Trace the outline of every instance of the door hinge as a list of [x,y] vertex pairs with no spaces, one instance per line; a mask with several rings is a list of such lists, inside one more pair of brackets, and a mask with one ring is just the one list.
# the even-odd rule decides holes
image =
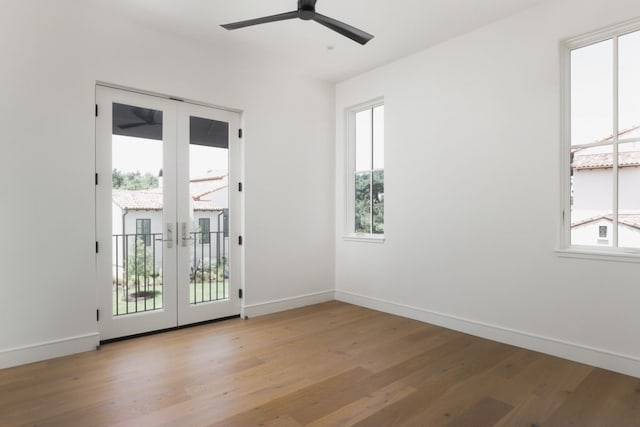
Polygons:
[[98,173],[95,173],[95,185],[97,186],[99,181],[98,178]]
[[98,253],[99,253],[99,243],[97,240],[95,243],[95,252]]
[[243,184],[244,183],[240,182],[238,184],[238,191],[241,192],[243,191]]
[[243,132],[242,128],[239,128],[238,131],[238,138],[241,138],[239,139],[243,138]]
[[97,309],[96,312],[96,320],[98,323],[100,318],[99,315],[99,309]]
[[95,104],[95,117],[98,117],[98,104]]
[[241,245],[243,244],[243,238],[242,236],[238,236],[238,244]]
[[238,291],[238,295],[239,299],[242,299],[243,297],[243,289],[239,289]]

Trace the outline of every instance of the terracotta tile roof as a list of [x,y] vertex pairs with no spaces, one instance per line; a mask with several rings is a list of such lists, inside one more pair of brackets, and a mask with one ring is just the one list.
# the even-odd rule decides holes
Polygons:
[[222,208],[215,205],[213,201],[208,201],[194,200],[193,203],[193,207],[194,211],[215,211],[222,210]]
[[190,191],[194,200],[199,200],[208,195],[215,192],[228,187],[228,171],[209,171],[204,175],[190,179]]
[[[618,214],[618,222],[627,226],[635,228],[640,229],[640,214]],[[578,221],[571,223],[571,228],[575,227],[603,219],[613,222],[613,217],[611,214],[607,214],[588,218]]]
[[207,171],[205,174],[191,178],[190,182],[195,183],[193,182],[207,181],[218,180],[222,180],[226,177],[228,176],[228,171],[224,170],[220,170],[216,171]]
[[[591,169],[612,168],[613,166],[613,153],[599,153],[597,154],[574,155],[574,160],[571,166],[577,170]],[[627,152],[619,152],[619,167],[635,167],[640,166],[640,151],[631,151]]]
[[146,210],[157,211],[162,210],[163,194],[157,190],[159,189],[143,190],[130,190],[112,189],[112,201],[122,209],[133,210]]
[[191,185],[191,190],[192,196],[194,200],[199,200],[203,197],[210,194],[228,187],[226,182],[221,183],[219,182],[201,181],[203,182],[193,183]]
[[[190,182],[190,191],[192,195],[193,203],[193,207],[195,211],[216,211],[224,208],[215,205],[213,201],[205,200],[200,200],[205,196],[228,187],[228,171],[211,171],[206,174],[192,179]],[[112,201],[122,209],[133,210],[160,211],[163,205],[163,197],[161,188],[144,190],[132,190],[112,189]]]
[[[640,125],[635,125],[626,129],[620,130],[618,134],[618,136],[621,140],[621,137],[630,138],[631,138],[635,135],[632,134],[636,131],[640,130]],[[613,140],[613,134],[611,134],[606,137],[593,141],[595,143],[611,141]]]

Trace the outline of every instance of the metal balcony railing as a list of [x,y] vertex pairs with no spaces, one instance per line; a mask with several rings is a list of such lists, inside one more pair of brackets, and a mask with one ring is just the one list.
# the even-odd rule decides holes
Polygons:
[[162,264],[163,254],[162,233],[153,233],[149,234],[113,234],[112,258],[113,262],[113,315],[115,316],[161,309],[163,304],[162,289]]
[[190,256],[190,303],[195,304],[225,299],[229,298],[228,283],[228,235],[222,231],[212,231],[210,232],[190,232],[193,245]]
[[[149,234],[114,234],[112,250],[113,270],[113,315],[117,316],[156,310],[163,308],[163,233],[151,233]],[[189,285],[189,304],[198,304],[221,300],[229,298],[228,252],[229,248],[228,234],[221,230],[208,232],[190,232],[191,237],[189,251],[190,255],[189,278],[179,278],[178,285]]]

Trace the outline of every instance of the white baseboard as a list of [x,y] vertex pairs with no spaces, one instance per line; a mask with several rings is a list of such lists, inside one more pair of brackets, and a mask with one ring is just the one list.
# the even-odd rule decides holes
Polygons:
[[485,323],[420,308],[405,305],[343,291],[336,290],[335,295],[336,300],[436,325],[484,338],[590,365],[640,378],[640,358],[634,356],[617,353],[584,345]]
[[297,296],[278,300],[274,300],[255,304],[247,305],[243,307],[243,316],[249,317],[249,318],[273,313],[301,307],[331,301],[335,299],[335,294],[333,290],[327,291]]
[[87,351],[94,350],[99,343],[99,333],[91,333],[85,335],[70,337],[28,345],[26,346],[0,350],[0,369],[31,363],[54,358]]

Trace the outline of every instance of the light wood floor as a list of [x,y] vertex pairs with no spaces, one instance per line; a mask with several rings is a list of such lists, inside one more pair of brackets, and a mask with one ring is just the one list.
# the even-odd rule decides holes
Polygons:
[[0,425],[59,426],[335,426],[541,426],[640,426],[640,380],[363,308],[337,302],[332,302],[248,320],[238,319],[105,345],[101,350],[0,371]]

